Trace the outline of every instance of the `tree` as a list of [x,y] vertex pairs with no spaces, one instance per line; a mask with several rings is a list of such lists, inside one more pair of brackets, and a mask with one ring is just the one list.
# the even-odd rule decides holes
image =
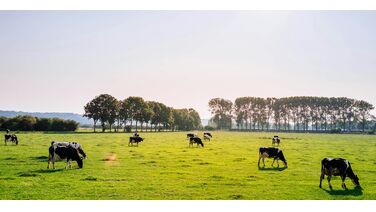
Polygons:
[[95,126],[98,119],[101,123],[102,128],[102,132],[104,132],[106,128],[106,123],[108,123],[110,127],[110,131],[111,131],[111,127],[115,122],[115,121],[117,114],[117,100],[112,96],[108,94],[102,94],[98,96],[97,96],[84,107],[85,111],[85,112],[84,116],[90,118],[94,119],[94,132],[95,130]]
[[[153,114],[152,108],[151,110],[149,103],[145,102],[145,106],[142,108],[140,116],[140,120],[141,132],[142,130],[143,123],[148,123],[150,121]],[[146,129],[147,131],[147,128]]]
[[233,103],[229,100],[220,98],[214,98],[209,101],[209,108],[210,112],[214,115],[213,119],[212,119],[217,126],[218,129],[230,129],[232,124],[231,122],[232,118],[231,114],[232,112],[232,107]]
[[142,119],[142,108],[146,107],[146,104],[142,97],[137,97],[131,96],[126,99],[125,102],[127,104],[126,107],[128,110],[129,120],[130,118],[132,128],[133,121],[136,121],[136,131],[138,122]]
[[100,110],[100,106],[101,102],[100,98],[96,97],[84,106],[84,110],[85,112],[83,116],[88,118],[89,119],[93,119],[94,125],[93,124],[94,132],[96,132],[96,126],[98,119],[99,121],[100,116],[99,116],[101,108]]
[[358,113],[360,117],[362,128],[363,133],[365,131],[365,127],[366,125],[367,119],[372,117],[370,113],[370,111],[374,109],[374,106],[366,101],[360,100],[355,102],[355,106],[357,109]]

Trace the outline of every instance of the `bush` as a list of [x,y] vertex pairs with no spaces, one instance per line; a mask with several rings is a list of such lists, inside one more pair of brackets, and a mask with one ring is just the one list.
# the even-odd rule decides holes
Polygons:
[[40,118],[29,116],[17,116],[13,118],[6,118],[0,117],[0,127],[3,131],[4,130],[8,129],[12,131],[30,131],[34,130],[39,131],[75,131],[78,127],[79,123],[76,122],[72,120],[65,120],[57,118],[49,119],[51,118]]
[[125,130],[127,133],[131,133],[131,126],[125,126]]
[[212,131],[216,129],[215,128],[211,126],[208,126],[208,125],[203,128],[208,131]]
[[38,131],[49,131],[51,128],[51,119],[45,118],[40,118],[42,119],[38,119],[34,127],[35,130]]
[[369,136],[370,135],[374,135],[375,134],[375,130],[371,130],[373,131],[368,131]]
[[335,128],[337,129],[332,129],[331,128],[330,133],[336,134],[340,134],[342,132],[341,128]]

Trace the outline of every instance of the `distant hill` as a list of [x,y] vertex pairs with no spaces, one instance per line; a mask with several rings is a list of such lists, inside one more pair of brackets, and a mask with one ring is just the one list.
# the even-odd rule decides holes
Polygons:
[[[88,119],[80,114],[72,113],[67,113],[47,112],[32,112],[12,111],[4,111],[0,110],[0,117],[2,116],[10,118],[20,115],[28,115],[40,118],[59,118],[67,120],[68,119],[73,120],[77,122],[81,125],[92,125],[93,121]],[[208,119],[201,119],[202,126],[206,126],[208,123]]]
[[68,119],[73,120],[79,123],[81,124],[79,125],[88,125],[93,124],[93,122],[84,117],[81,116],[83,115],[72,113],[66,113],[46,112],[32,112],[12,111],[4,111],[0,110],[0,116],[2,116],[10,118],[20,115],[28,115],[40,118],[59,118],[67,120]]

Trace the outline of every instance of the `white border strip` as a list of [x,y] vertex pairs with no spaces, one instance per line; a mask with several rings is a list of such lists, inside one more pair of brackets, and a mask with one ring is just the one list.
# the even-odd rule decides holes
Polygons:
[[284,201],[280,200],[276,201],[268,200],[270,201],[263,200],[253,201],[249,200],[241,201],[233,200],[235,201],[181,201],[148,201],[144,200],[138,201],[72,201],[72,200],[61,202],[63,201],[0,201],[0,204],[2,211],[25,211],[50,212],[82,211],[109,211],[113,212],[136,211],[158,211],[169,212],[216,211],[214,212],[223,211],[239,212],[260,211],[305,211],[318,211],[323,212],[327,211],[331,212],[336,211],[368,211],[376,206],[376,201],[314,201],[310,200],[298,201]]
[[369,10],[376,9],[376,1],[368,0],[284,0],[121,0],[50,0],[0,0],[0,9],[5,10]]

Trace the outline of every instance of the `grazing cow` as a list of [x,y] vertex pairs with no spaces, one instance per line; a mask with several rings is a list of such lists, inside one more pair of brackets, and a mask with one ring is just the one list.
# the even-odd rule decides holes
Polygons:
[[277,161],[277,164],[279,168],[279,164],[278,160],[281,160],[284,164],[285,167],[287,167],[287,161],[285,158],[281,149],[273,147],[260,147],[259,151],[259,155],[258,166],[260,169],[260,161],[262,158],[262,161],[265,168],[264,158],[273,158],[272,166],[273,166],[275,161]]
[[13,135],[7,133],[7,134],[4,135],[5,140],[4,138],[5,145],[7,145],[7,142],[10,141],[13,143],[16,143],[14,144],[18,145],[18,139],[16,135],[15,134],[11,134]]
[[199,137],[191,137],[189,143],[189,147],[193,147],[193,144],[195,143],[197,144],[197,148],[200,144],[203,148],[204,146],[204,145],[202,141]]
[[321,171],[320,182],[319,186],[321,189],[322,185],[322,179],[323,181],[325,175],[327,175],[327,178],[330,189],[332,190],[332,186],[330,182],[332,176],[340,176],[342,180],[342,188],[347,189],[346,186],[345,181],[346,177],[349,177],[352,181],[356,187],[360,186],[358,176],[354,174],[349,161],[345,159],[339,158],[324,158],[321,163]]
[[278,147],[280,143],[280,139],[279,136],[274,136],[272,140],[272,146],[275,146],[276,143]]
[[189,139],[194,137],[198,137],[197,134],[192,133],[188,133],[187,135],[187,139],[188,137]]
[[205,142],[206,140],[210,141],[211,137],[207,135],[204,134],[203,138]]
[[203,137],[206,142],[206,140],[210,141],[212,137],[211,133],[207,132],[204,132]]
[[77,142],[64,142],[52,141],[51,144],[51,146],[63,146],[68,147],[66,146],[71,146],[76,149],[77,149],[80,155],[82,155],[82,157],[86,159],[87,157],[87,156],[82,147],[82,145],[81,145]]
[[132,136],[134,137],[130,137],[129,140],[128,146],[133,146],[133,143],[136,143],[137,145],[135,146],[139,146],[138,145],[138,143],[143,141],[144,139],[140,137],[136,136]]
[[206,135],[210,137],[211,139],[212,137],[211,133],[207,132],[204,132],[204,137]]
[[78,167],[81,168],[83,167],[83,161],[79,154],[78,150],[72,146],[71,145],[65,146],[60,146],[56,145],[56,146],[51,145],[49,148],[48,167],[47,165],[48,170],[50,168],[50,164],[52,161],[53,169],[55,169],[55,161],[63,160],[66,159],[67,161],[65,169],[70,168],[71,168],[71,161],[77,161]]

